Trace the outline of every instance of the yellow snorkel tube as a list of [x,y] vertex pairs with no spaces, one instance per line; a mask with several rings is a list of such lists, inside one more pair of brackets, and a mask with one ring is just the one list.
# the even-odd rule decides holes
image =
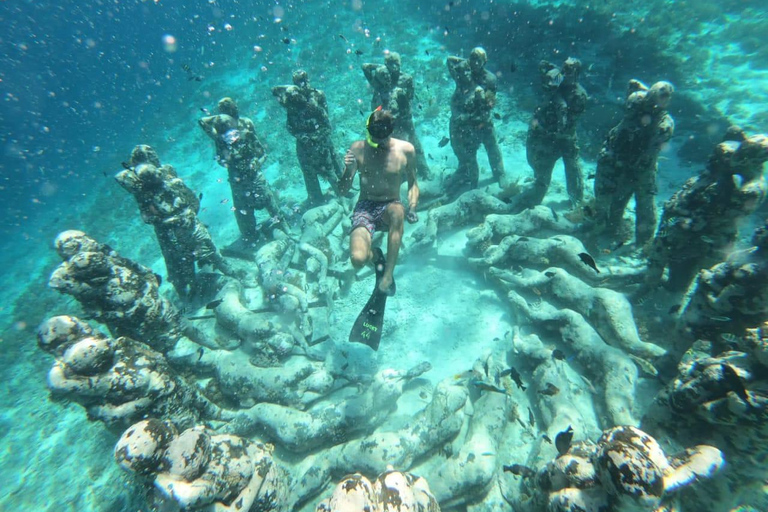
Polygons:
[[[366,122],[366,140],[367,144],[373,148],[378,148],[379,144],[373,141],[371,134],[369,130],[370,121],[373,115],[373,113],[370,114]],[[382,106],[380,104],[374,111],[374,112],[382,110]]]

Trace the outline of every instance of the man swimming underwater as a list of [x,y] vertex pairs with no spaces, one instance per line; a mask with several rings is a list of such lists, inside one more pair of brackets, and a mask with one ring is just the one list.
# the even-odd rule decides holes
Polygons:
[[[384,264],[384,271],[379,283],[379,290],[391,296],[396,292],[393,273],[398,256],[404,229],[404,219],[413,224],[418,221],[417,208],[419,196],[419,189],[416,178],[416,158],[414,146],[409,142],[390,137],[395,126],[391,112],[380,107],[369,116],[366,127],[366,139],[353,142],[345,156],[345,169],[339,184],[340,195],[345,195],[351,188],[355,174],[360,173],[360,195],[354,211],[350,242],[350,256],[352,265],[358,269],[373,260],[374,265]],[[386,261],[380,248],[371,249],[372,236],[376,229],[380,229],[388,228],[387,254]],[[408,209],[400,202],[400,188],[404,173],[408,183]]]

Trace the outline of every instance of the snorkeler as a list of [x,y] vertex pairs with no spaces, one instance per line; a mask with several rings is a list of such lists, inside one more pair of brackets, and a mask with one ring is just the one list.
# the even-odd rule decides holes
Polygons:
[[324,200],[319,181],[318,175],[324,176],[335,192],[341,171],[339,163],[336,157],[331,136],[331,128],[326,97],[323,91],[310,87],[307,73],[303,70],[296,70],[292,77],[294,85],[274,86],[271,93],[287,111],[287,126],[289,131],[296,139],[296,152],[303,175],[307,192],[309,205],[316,206],[323,204]]
[[451,99],[450,142],[458,161],[458,167],[454,175],[450,177],[447,187],[454,194],[477,188],[479,180],[479,170],[476,153],[482,143],[485,147],[493,175],[503,189],[507,186],[505,171],[501,153],[497,140],[491,112],[496,102],[497,81],[495,75],[486,69],[487,55],[483,48],[477,47],[472,50],[469,59],[452,56],[447,58],[447,65],[451,76],[456,83],[456,88]]
[[392,113],[394,120],[393,136],[412,143],[416,152],[416,162],[417,174],[420,179],[426,179],[430,178],[430,172],[421,143],[417,135],[413,121],[411,103],[415,97],[413,78],[410,74],[401,72],[401,58],[398,52],[388,52],[385,57],[385,64],[363,63],[362,69],[367,80],[373,90],[372,109],[380,105]]
[[267,209],[271,217],[269,221],[272,225],[281,223],[282,216],[276,201],[265,178],[261,172],[261,167],[266,157],[266,150],[255,134],[254,123],[248,118],[240,116],[237,104],[230,98],[223,98],[218,103],[219,114],[203,117],[198,122],[201,128],[215,143],[216,159],[219,164],[227,168],[232,195],[233,210],[243,241],[253,245],[259,237],[255,215],[256,210]]
[[[380,336],[383,312],[387,297],[395,294],[393,272],[398,256],[404,229],[404,219],[413,224],[419,220],[416,211],[419,198],[419,189],[416,178],[415,149],[411,143],[391,137],[394,127],[394,120],[391,112],[378,108],[369,116],[366,127],[366,139],[354,142],[345,155],[345,170],[339,185],[340,194],[344,195],[350,190],[356,173],[360,174],[360,195],[354,210],[350,242],[350,254],[352,265],[358,269],[369,262],[373,262],[376,273],[376,286],[371,298],[358,319],[350,337],[351,341],[362,341],[376,350]],[[385,258],[380,248],[371,249],[372,239],[375,230],[388,229],[387,254]],[[404,174],[408,184],[408,209],[400,202],[400,188]]]

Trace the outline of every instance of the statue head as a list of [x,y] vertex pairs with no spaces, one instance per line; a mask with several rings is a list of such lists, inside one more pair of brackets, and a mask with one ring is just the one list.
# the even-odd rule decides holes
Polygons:
[[235,101],[232,98],[226,97],[219,100],[218,105],[218,109],[221,114],[228,115],[235,118],[239,118],[239,112],[238,107]]
[[469,58],[469,65],[472,72],[478,72],[482,70],[487,62],[487,54],[485,50],[481,47],[475,47],[471,52]]
[[308,75],[306,71],[300,69],[293,72],[292,76],[292,80],[295,85],[301,88],[305,88],[309,87],[309,82]]

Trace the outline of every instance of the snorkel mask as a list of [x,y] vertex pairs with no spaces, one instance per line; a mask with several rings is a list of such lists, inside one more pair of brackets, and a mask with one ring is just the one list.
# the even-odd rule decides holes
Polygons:
[[[379,148],[379,143],[374,142],[372,136],[370,132],[370,126],[371,118],[373,117],[373,113],[370,114],[366,122],[366,140],[367,144],[373,148]],[[382,106],[380,104],[374,111],[374,112],[382,110]]]

